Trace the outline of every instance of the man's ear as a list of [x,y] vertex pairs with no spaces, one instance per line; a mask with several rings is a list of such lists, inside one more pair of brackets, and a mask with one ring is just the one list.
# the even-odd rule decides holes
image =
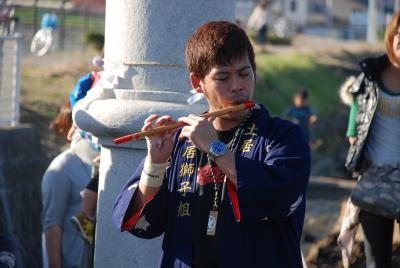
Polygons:
[[190,78],[192,86],[193,89],[198,93],[204,93],[202,89],[200,84],[201,82],[201,80],[197,78],[194,74],[195,73],[190,73]]

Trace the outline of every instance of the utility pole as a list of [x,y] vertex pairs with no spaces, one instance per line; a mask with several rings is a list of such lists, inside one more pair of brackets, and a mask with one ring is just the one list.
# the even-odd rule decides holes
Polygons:
[[33,30],[32,37],[37,32],[38,28],[38,20],[39,22],[38,15],[38,4],[39,0],[34,0],[33,5],[33,20],[32,22],[33,26]]
[[371,44],[376,44],[378,41],[377,31],[378,31],[377,23],[378,15],[378,11],[377,0],[369,0],[368,3],[368,13],[367,32],[367,42]]
[[332,27],[333,23],[332,8],[333,10],[333,0],[326,0],[326,9],[327,23],[328,27]]
[[62,0],[60,8],[60,21],[59,26],[60,30],[59,35],[59,41],[60,39],[59,48],[60,50],[64,50],[65,46],[65,32],[66,24],[65,26],[66,20],[66,16],[65,5],[67,1],[68,0]]

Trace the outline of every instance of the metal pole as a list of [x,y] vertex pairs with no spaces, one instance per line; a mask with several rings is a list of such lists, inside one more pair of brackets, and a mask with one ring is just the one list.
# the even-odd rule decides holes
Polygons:
[[64,50],[65,46],[65,29],[66,17],[65,6],[66,0],[62,0],[62,3],[60,9],[60,30],[59,34],[60,46],[59,45],[60,50]]
[[377,5],[377,0],[369,0],[368,5],[368,14],[367,33],[367,42],[371,44],[375,44],[378,42],[377,31],[378,30],[377,23],[378,12]]
[[23,38],[21,35],[17,35],[15,41],[15,57],[14,76],[15,74],[14,81],[14,96],[15,100],[14,105],[15,103],[14,112],[14,124],[12,125],[19,125],[20,121],[20,96],[21,74],[21,62],[23,47],[24,41],[23,43]]
[[85,7],[84,12],[84,29],[85,33],[89,31],[89,24],[90,14],[89,7]]
[[400,10],[400,0],[394,0],[394,13],[399,12]]
[[32,20],[33,28],[33,32],[32,37],[38,30],[38,1],[40,0],[34,0],[33,7],[33,22]]
[[[6,84],[3,77],[3,73],[5,68],[4,49],[6,40],[7,40],[5,36],[0,36],[0,95],[3,95],[6,89]],[[3,113],[4,109],[4,99],[3,101],[0,97],[0,104],[2,107],[3,108],[0,107],[0,112]],[[3,114],[0,118],[0,124],[5,124],[3,123],[9,124],[9,122],[4,122],[3,116]],[[8,120],[8,116],[7,113],[5,117],[7,121]]]
[[333,1],[331,0],[326,0],[326,9],[327,23],[328,27],[332,27],[333,22],[332,15]]

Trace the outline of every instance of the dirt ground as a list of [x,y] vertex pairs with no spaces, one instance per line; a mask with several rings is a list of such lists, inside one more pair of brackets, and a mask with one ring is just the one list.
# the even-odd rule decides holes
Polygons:
[[63,147],[67,144],[66,140],[49,129],[49,125],[58,113],[61,106],[67,100],[69,95],[79,78],[88,72],[94,69],[92,62],[94,52],[80,51],[51,53],[42,57],[37,57],[29,54],[25,54],[22,60],[21,113],[21,123],[31,123],[41,138],[41,143],[44,155],[50,160],[63,150]]

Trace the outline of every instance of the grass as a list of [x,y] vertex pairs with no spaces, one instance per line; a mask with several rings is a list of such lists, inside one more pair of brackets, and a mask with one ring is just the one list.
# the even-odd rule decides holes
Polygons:
[[[86,28],[91,31],[104,32],[105,24],[105,16],[91,15],[85,18],[84,14],[72,13],[65,13],[65,27],[68,28],[84,29]],[[15,14],[19,19],[21,24],[30,24],[33,22],[34,12],[33,8],[16,8]],[[40,23],[41,18],[47,10],[40,9],[38,12],[38,23]],[[59,13],[57,13],[59,24],[61,18]]]
[[343,73],[331,69],[326,66],[317,63],[315,58],[310,55],[295,53],[290,53],[286,54],[259,54],[256,56],[258,81],[256,86],[255,97],[256,101],[266,104],[270,111],[276,115],[281,115],[287,107],[291,105],[292,101],[292,95],[297,91],[303,88],[308,89],[310,105],[314,107],[321,115],[325,116],[335,112],[339,104],[338,93],[338,88],[345,77]]
[[[40,138],[42,147],[47,159],[52,159],[61,151],[66,142],[64,138],[55,134],[49,127],[50,122],[56,117],[59,112],[60,108],[68,99],[70,93],[79,78],[89,71],[93,70],[92,66],[85,60],[86,54],[79,53],[78,56],[74,53],[60,52],[53,52],[55,55],[47,55],[42,58],[35,58],[37,64],[34,62],[23,64],[21,82],[21,123],[31,123]],[[56,61],[69,56],[72,59],[58,63]],[[50,61],[49,64],[43,64],[42,61]],[[82,60],[75,60],[80,57]]]
[[[266,37],[267,43],[271,44],[272,45],[291,45],[292,41],[292,38],[290,37],[281,37],[274,34],[268,34]],[[256,43],[256,33],[254,32],[248,32],[247,34],[251,41],[255,43]]]
[[345,135],[345,127],[347,119],[346,112],[342,108],[338,95],[338,88],[346,76],[342,69],[327,65],[319,64],[317,60],[320,56],[315,56],[315,54],[303,54],[292,52],[293,53],[269,54],[259,54],[256,56],[257,68],[257,75],[258,79],[255,92],[255,100],[266,105],[271,114],[278,116],[282,116],[285,110],[292,105],[292,97],[295,92],[302,88],[308,89],[310,106],[317,110],[319,117],[317,124],[313,126],[311,146],[313,149],[312,167],[313,166],[312,174],[317,175],[337,177],[346,177],[346,172],[343,167],[344,158],[344,151],[346,150]]
[[86,63],[79,63],[69,62],[69,63],[56,66],[50,69],[47,67],[27,68],[23,68],[22,72],[21,87],[21,103],[31,110],[40,114],[50,122],[58,113],[60,106],[67,100],[70,93],[74,87],[78,79],[90,70],[91,66]]

